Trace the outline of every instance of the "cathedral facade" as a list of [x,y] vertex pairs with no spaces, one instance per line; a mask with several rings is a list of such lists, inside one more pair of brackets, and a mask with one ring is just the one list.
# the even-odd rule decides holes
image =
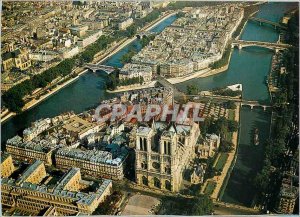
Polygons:
[[186,125],[180,125],[160,123],[153,123],[151,127],[138,127],[136,135],[136,149],[135,153],[136,157],[135,163],[136,181],[138,185],[174,192],[179,192],[182,181],[184,169],[189,165],[190,160],[194,158],[195,154],[195,146],[200,133],[199,124],[193,123]]

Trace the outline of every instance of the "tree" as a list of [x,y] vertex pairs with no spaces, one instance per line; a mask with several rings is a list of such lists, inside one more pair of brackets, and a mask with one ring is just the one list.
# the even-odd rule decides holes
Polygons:
[[186,16],[185,15],[185,13],[180,11],[180,13],[179,11],[176,15],[178,18]]
[[231,47],[228,46],[225,50],[223,54],[221,59],[209,65],[212,69],[215,69],[220,68],[224,66],[228,63],[231,51]]
[[139,80],[140,85],[142,85],[144,81],[144,78],[142,77],[140,77],[140,82]]
[[123,64],[131,62],[132,57],[137,53],[135,49],[131,49],[130,51],[122,56],[120,60]]
[[200,127],[201,133],[204,137],[208,132],[209,134],[209,130],[211,126],[213,123],[213,118],[211,117],[207,117],[209,118],[205,118],[203,122],[200,123]]
[[264,161],[264,165],[262,169],[255,178],[254,180],[254,184],[257,189],[262,192],[265,192],[267,189],[269,183],[269,179],[271,171],[271,162],[267,159]]
[[227,120],[228,131],[230,132],[234,132],[238,130],[238,122],[234,120]]
[[141,40],[140,41],[140,42],[143,48],[144,47],[148,45],[150,41],[149,37],[145,36],[143,36]]
[[229,102],[228,100],[226,104],[228,109],[236,109],[236,103],[235,105],[234,101],[229,100]]
[[219,147],[219,151],[222,152],[231,152],[233,149],[233,143],[231,141],[223,140],[222,140]]
[[209,196],[205,195],[197,196],[196,199],[195,204],[192,210],[192,215],[198,216],[203,215],[211,215],[213,212],[213,203]]
[[242,91],[238,90],[235,91],[228,88],[225,88],[221,89],[215,89],[213,90],[213,94],[218,95],[225,96],[229,96],[234,97],[238,96],[242,94]]
[[199,91],[197,87],[194,85],[188,85],[187,88],[187,94],[190,95],[197,95]]
[[206,162],[207,166],[206,171],[204,175],[204,179],[207,180],[205,179],[213,178],[216,174],[216,170],[213,166],[213,164],[217,155],[216,154],[214,158],[209,157]]
[[210,131],[216,133],[216,134],[220,134],[224,136],[226,133],[227,135],[228,129],[228,123],[226,118],[224,117],[220,117],[222,118],[217,119],[213,125],[211,125],[211,127]]

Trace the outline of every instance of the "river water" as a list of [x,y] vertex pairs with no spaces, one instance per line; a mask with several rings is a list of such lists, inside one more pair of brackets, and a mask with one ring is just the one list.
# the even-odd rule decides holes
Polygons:
[[[52,117],[64,112],[71,111],[78,113],[96,106],[102,100],[111,97],[112,95],[104,91],[106,75],[100,72],[94,73],[88,72],[74,82],[31,109],[21,114],[10,119],[1,125],[1,142],[2,144],[17,133],[21,133],[23,129],[29,126],[31,122],[41,118]],[[255,146],[252,143],[253,132],[254,128],[258,128],[260,132],[260,141],[262,142],[269,136],[270,112],[259,109],[241,108],[239,145],[237,159],[235,166],[230,177],[222,199],[223,201],[228,202],[251,206],[256,193],[252,185],[255,175],[261,166],[263,158],[263,145]],[[256,100],[269,102],[269,97],[265,81],[265,76],[269,73],[271,60],[273,52],[267,49],[253,47],[253,48],[234,49],[228,71],[210,77],[195,79],[176,85],[179,89],[184,90],[188,84],[192,84],[197,85],[200,90],[208,90],[213,88],[224,87],[228,85],[239,83],[243,84],[243,99]],[[260,26],[253,21],[249,21],[246,26],[240,38],[244,40],[255,40],[275,42],[278,38],[278,32],[271,27],[267,26]],[[256,16],[278,22],[285,11],[297,6],[295,3],[269,3],[261,6]],[[104,63],[111,66],[122,67],[120,57],[130,49],[140,50],[141,46],[137,39],[107,60]],[[150,31],[160,32],[177,18],[173,16],[162,22]]]

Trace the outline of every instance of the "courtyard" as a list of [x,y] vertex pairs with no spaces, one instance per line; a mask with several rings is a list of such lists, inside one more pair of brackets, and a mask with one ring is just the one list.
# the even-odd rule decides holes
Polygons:
[[151,196],[139,194],[136,194],[129,198],[127,205],[126,205],[124,210],[122,213],[122,215],[126,216],[131,215],[153,215],[155,210],[156,210],[156,207],[158,207],[160,203],[160,200],[157,198]]

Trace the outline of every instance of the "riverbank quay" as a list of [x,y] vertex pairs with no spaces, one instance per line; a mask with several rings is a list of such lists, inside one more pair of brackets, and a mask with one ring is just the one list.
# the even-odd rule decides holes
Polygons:
[[155,80],[147,84],[143,85],[133,85],[120,88],[119,88],[115,90],[105,90],[109,93],[118,93],[128,91],[140,90],[144,89],[151,88],[155,87],[155,84],[158,82]]
[[[212,182],[216,183],[215,187],[211,195],[210,195],[213,200],[215,201],[219,201],[219,196],[224,184],[224,182],[232,165],[235,160],[236,153],[238,145],[238,132],[233,132],[232,135],[233,150],[231,152],[227,153],[228,155],[227,159],[223,167],[222,171],[220,175],[217,175],[210,179],[207,179],[205,183],[203,185],[201,189],[202,194],[203,193],[208,183],[208,182]],[[241,104],[239,103],[235,103],[237,107],[236,108],[234,114],[234,120],[238,122],[239,123],[240,118],[240,114]],[[219,159],[216,159],[216,163],[217,161]]]
[[[51,85],[51,87],[56,86],[56,87],[50,90],[48,85],[48,87],[42,91],[46,94],[40,95],[38,99],[34,98],[37,96],[29,96],[33,99],[26,103],[22,109],[22,113],[23,112],[32,108],[51,96],[56,93],[60,90],[77,80],[81,76],[89,71],[83,67],[80,67],[73,70],[75,71],[68,76],[62,78],[58,81]],[[116,44],[111,47],[106,49],[103,54],[95,58],[92,63],[98,64],[103,62],[113,55],[115,54],[131,43],[136,40],[136,36],[127,39],[126,38],[120,41]],[[148,24],[139,31],[148,31],[156,26],[165,20],[177,13],[177,11],[171,11],[173,12],[167,13],[160,17],[156,20]],[[8,112],[1,115],[1,124],[18,114],[14,112]],[[65,83],[59,84],[63,79]],[[100,53],[104,51],[100,51]]]
[[246,18],[244,19],[246,20],[243,19],[241,24],[243,25],[239,33],[235,38],[235,40],[238,40],[241,36],[248,22],[249,18],[255,15],[259,10],[256,11],[252,13]]
[[217,215],[257,215],[262,214],[261,211],[251,208],[239,205],[226,203],[224,202],[220,202],[214,201],[214,214]]
[[[258,4],[254,4],[245,6],[244,9],[244,16],[240,24],[237,28],[234,34],[233,33],[233,38],[235,38],[235,40],[239,39],[243,32],[248,22],[249,18],[253,16],[259,11],[258,6],[265,3],[260,3]],[[254,10],[253,12],[251,11]]]

